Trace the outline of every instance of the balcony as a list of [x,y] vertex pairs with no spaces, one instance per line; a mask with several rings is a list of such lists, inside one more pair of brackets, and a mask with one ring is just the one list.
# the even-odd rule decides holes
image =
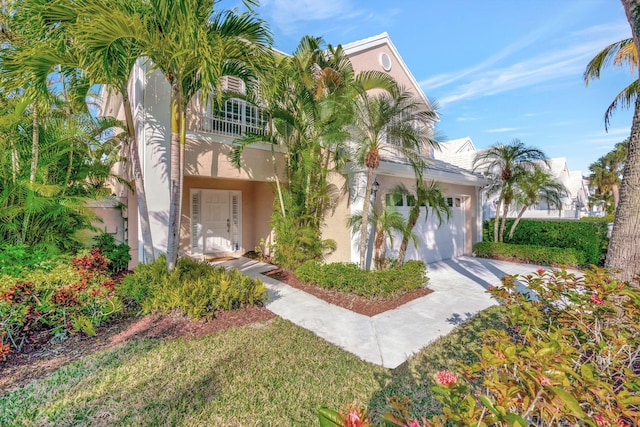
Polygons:
[[262,135],[266,134],[266,127],[267,121],[259,108],[241,99],[233,98],[226,101],[222,108],[217,111],[213,112],[210,101],[207,104],[207,108],[201,109],[201,113],[196,114],[196,119],[191,129],[201,132],[234,137],[249,133],[253,134]]

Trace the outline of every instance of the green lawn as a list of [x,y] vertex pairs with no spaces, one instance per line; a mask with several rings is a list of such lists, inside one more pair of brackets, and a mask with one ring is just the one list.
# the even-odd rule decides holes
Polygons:
[[425,349],[400,368],[389,370],[364,362],[287,321],[278,318],[266,323],[236,328],[196,339],[155,340],[147,339],[130,342],[95,354],[61,369],[50,376],[0,396],[0,425],[32,426],[111,425],[256,426],[316,426],[316,409],[322,404],[337,408],[356,399],[369,406],[374,419],[388,409],[387,397],[401,393],[413,399],[416,416],[438,409],[430,391],[432,374],[439,369],[454,367],[458,359],[469,360],[477,346],[477,332],[497,323],[498,316],[494,307]]

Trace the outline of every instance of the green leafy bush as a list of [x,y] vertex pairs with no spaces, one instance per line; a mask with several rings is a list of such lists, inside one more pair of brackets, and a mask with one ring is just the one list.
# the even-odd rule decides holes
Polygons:
[[61,338],[78,331],[91,335],[95,334],[95,328],[103,323],[107,318],[121,309],[121,304],[114,292],[115,283],[106,273],[107,260],[96,248],[91,252],[73,259],[71,263],[60,263],[50,270],[38,270],[26,271],[18,278],[6,275],[0,277],[0,349],[5,352],[7,347],[20,351],[24,343],[32,334],[47,331],[56,337]]
[[53,249],[48,249],[43,246],[35,248],[31,248],[26,245],[2,245],[0,248],[0,275],[7,275],[15,277],[19,277],[24,271],[33,271],[34,269],[43,270],[52,270],[59,262],[70,259]]
[[475,245],[474,250],[476,256],[484,258],[503,258],[513,260],[546,265],[580,266],[586,264],[586,258],[584,253],[575,249],[515,244],[510,244],[495,242],[480,242]]
[[393,296],[425,286],[428,281],[425,264],[421,261],[411,260],[404,263],[402,267],[384,270],[363,271],[354,263],[339,263],[323,264],[317,261],[309,261],[300,266],[296,271],[297,277],[304,281],[316,284],[321,287],[364,296],[371,298],[384,298]]
[[112,273],[117,273],[125,270],[128,268],[128,264],[131,259],[129,245],[125,243],[117,243],[113,235],[106,233],[102,233],[94,237],[94,246],[100,249],[102,254],[109,259],[108,270]]
[[208,263],[186,258],[182,258],[178,261],[174,270],[170,273],[165,269],[166,258],[162,255],[152,264],[139,264],[134,273],[124,278],[118,288],[118,293],[123,299],[139,304],[144,314],[154,311],[168,311],[177,308],[195,319],[213,317],[216,311],[236,309],[248,305],[262,304],[266,297],[266,286],[258,279],[252,279],[236,270],[228,271],[222,267],[215,267]]
[[[619,282],[603,269],[594,268],[581,276],[561,271],[540,271],[528,276],[504,276],[501,287],[493,287],[489,292],[501,302],[507,314],[508,329],[488,329],[483,335],[483,345],[476,362],[461,365],[457,372],[441,371],[433,375],[436,386],[432,388],[443,405],[443,413],[428,420],[417,421],[407,412],[410,402],[397,397],[391,399],[404,405],[396,414],[382,416],[388,426],[418,427],[459,425],[466,426],[637,426],[640,422],[640,333],[640,283]],[[336,426],[347,426],[348,414],[331,413]],[[533,292],[535,299],[517,290],[522,284]],[[327,411],[320,410],[321,426],[323,418]]]
[[[516,228],[513,238],[506,243],[514,244],[566,248],[574,249],[583,252],[586,264],[600,264],[606,251],[608,243],[607,231],[607,224],[599,221],[547,220],[523,219]],[[483,240],[487,242],[493,240],[493,220],[484,223],[483,232]],[[506,229],[510,229],[513,219],[508,219]]]

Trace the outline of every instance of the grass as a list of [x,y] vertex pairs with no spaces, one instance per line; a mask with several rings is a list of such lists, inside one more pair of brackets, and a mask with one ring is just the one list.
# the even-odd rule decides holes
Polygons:
[[368,405],[374,420],[388,409],[388,396],[401,394],[413,399],[415,415],[426,415],[439,409],[430,391],[433,373],[444,368],[453,368],[457,360],[470,361],[478,347],[478,332],[498,323],[497,308],[492,308],[426,348],[398,369],[390,370],[367,363],[322,340],[310,332],[279,318],[266,323],[231,329],[197,339],[154,340],[146,339],[126,343],[98,353],[60,369],[52,375],[0,396],[0,425],[30,426],[113,425],[256,426],[288,426],[317,425],[317,407],[324,405],[337,408],[356,399]]

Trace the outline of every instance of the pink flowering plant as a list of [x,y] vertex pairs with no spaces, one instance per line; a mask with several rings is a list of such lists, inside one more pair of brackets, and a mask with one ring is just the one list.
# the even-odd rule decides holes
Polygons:
[[[523,277],[507,276],[502,279],[502,285],[488,290],[501,304],[507,314],[507,329],[488,329],[483,334],[483,343],[476,362],[459,366],[456,372],[440,371],[435,374],[433,390],[442,404],[442,413],[428,420],[419,421],[407,413],[411,403],[398,398],[391,399],[401,403],[391,414],[383,417],[384,424],[399,427],[458,425],[489,426],[533,426],[574,425],[630,427],[640,425],[640,281],[621,282],[605,270],[594,267],[581,275],[560,271],[539,271]],[[523,285],[530,290],[530,295],[517,290]]]
[[[454,382],[448,373],[437,373],[435,390],[443,404],[443,414],[432,425],[453,421],[461,425],[538,426],[555,425],[561,422],[567,425],[619,426],[640,424],[640,293],[637,283],[622,283],[602,269],[594,268],[585,272],[583,277],[563,271],[540,271],[524,277],[508,276],[502,279],[503,286],[493,288],[490,292],[507,309],[509,330],[489,330],[485,332],[483,346],[477,362],[460,368],[459,378]],[[533,298],[518,291],[518,282],[534,292]]]

